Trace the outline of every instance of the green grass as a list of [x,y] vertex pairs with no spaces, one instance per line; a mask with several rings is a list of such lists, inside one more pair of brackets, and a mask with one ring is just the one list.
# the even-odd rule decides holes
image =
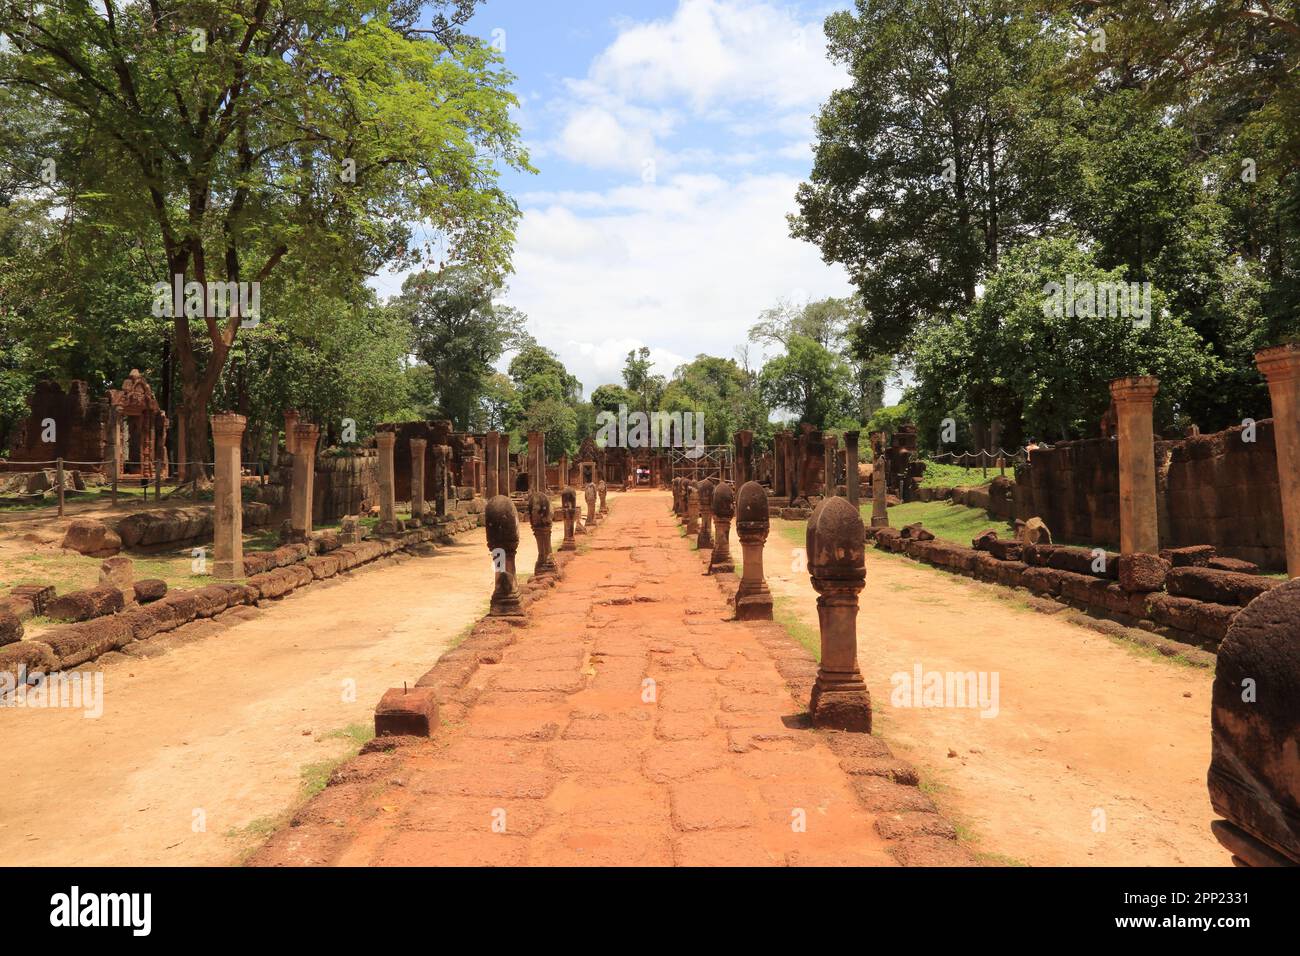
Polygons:
[[821,643],[819,627],[802,622],[793,609],[793,598],[773,595],[773,620],[786,630],[788,634],[809,651],[820,663],[821,655]]
[[[888,519],[891,527],[898,528],[920,521],[926,529],[939,538],[969,547],[972,539],[984,530],[993,529],[998,530],[1000,536],[1005,536],[1006,522],[989,517],[983,509],[973,508],[942,501],[938,502],[911,502],[888,508]],[[870,505],[865,505],[861,508],[866,523],[870,522]]]
[[[920,481],[920,487],[942,487],[975,486],[987,483],[999,475],[997,468],[990,464],[987,475],[984,475],[979,467],[967,468],[957,465],[940,462],[926,461],[926,473]],[[1007,477],[1013,477],[1012,469],[1008,464]]]

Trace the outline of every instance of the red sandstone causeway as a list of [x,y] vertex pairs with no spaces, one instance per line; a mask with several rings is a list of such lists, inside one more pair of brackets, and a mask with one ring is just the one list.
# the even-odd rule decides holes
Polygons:
[[562,554],[560,583],[524,588],[525,619],[485,619],[462,645],[447,654],[417,683],[438,698],[440,724],[430,737],[379,737],[333,775],[329,785],[251,858],[251,865],[878,865],[971,864],[950,826],[916,785],[916,772],[875,735],[809,730],[805,710],[817,664],[772,622],[736,623],[726,597],[737,585],[733,574],[704,576],[690,541],[680,536],[664,494],[635,492],[612,501],[608,519],[592,529],[581,555]]

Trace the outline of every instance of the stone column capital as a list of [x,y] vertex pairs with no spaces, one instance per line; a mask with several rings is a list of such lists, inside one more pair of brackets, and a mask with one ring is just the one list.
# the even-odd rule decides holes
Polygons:
[[413,453],[423,453],[427,447],[427,439],[421,438],[411,438],[409,443]]
[[210,424],[215,444],[222,445],[232,445],[240,442],[247,423],[246,417],[235,413],[226,412],[210,415]]
[[397,436],[395,431],[376,431],[375,438],[377,447],[381,449],[392,449],[395,445]]
[[1255,363],[1270,385],[1300,379],[1300,343],[1288,343],[1261,350],[1255,354]]
[[1159,379],[1154,376],[1131,376],[1113,380],[1110,384],[1110,392],[1117,405],[1128,404],[1152,404],[1159,387]]
[[318,439],[321,428],[319,424],[300,422],[294,426],[295,437],[298,441],[314,447]]

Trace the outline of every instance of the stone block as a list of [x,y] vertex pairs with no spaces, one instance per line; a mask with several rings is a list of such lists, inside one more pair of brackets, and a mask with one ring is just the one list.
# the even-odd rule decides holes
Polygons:
[[1170,567],[1169,563],[1157,555],[1139,552],[1120,556],[1117,563],[1119,582],[1124,589],[1130,592],[1155,592],[1164,588]]
[[1256,598],[1278,586],[1282,582],[1258,576],[1198,567],[1175,568],[1169,573],[1166,585],[1170,593],[1178,596],[1194,598],[1206,602],[1230,605],[1245,606]]
[[124,599],[121,591],[112,586],[102,585],[96,587],[67,593],[56,597],[49,602],[46,608],[46,615],[55,621],[74,622],[86,621],[93,618],[115,613],[124,607]]
[[427,686],[416,686],[408,688],[390,688],[383,696],[375,711],[375,737],[404,736],[428,737],[439,725],[438,705],[434,688]]

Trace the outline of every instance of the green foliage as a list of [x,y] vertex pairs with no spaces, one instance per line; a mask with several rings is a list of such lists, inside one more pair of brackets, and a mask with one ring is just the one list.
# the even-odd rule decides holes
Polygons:
[[798,333],[790,336],[785,354],[776,356],[766,363],[759,377],[760,392],[765,402],[772,407],[787,409],[796,413],[798,420],[820,427],[832,424],[843,407],[851,379],[849,368],[843,359],[813,339]]
[[704,440],[705,444],[731,444],[736,430],[747,429],[754,431],[758,441],[769,435],[768,408],[762,399],[756,377],[739,366],[735,360],[699,354],[694,360],[677,368],[663,393],[661,402],[662,410],[669,412],[689,412],[703,416]]

